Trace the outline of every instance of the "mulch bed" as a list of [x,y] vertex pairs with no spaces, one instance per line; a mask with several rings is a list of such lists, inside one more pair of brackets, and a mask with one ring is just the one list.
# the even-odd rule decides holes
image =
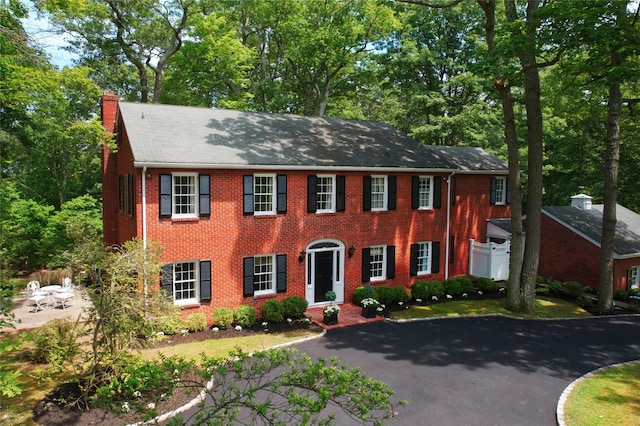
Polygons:
[[[70,409],[62,406],[55,401],[70,400],[79,395],[78,385],[71,383],[59,385],[42,400],[37,403],[33,410],[33,419],[37,424],[45,426],[98,425],[108,425],[112,426],[130,424],[138,422],[142,416],[138,413],[132,412],[121,414],[102,408],[93,408],[88,410]],[[289,324],[285,322],[281,324],[269,324],[267,331],[258,323],[251,328],[246,328],[241,330],[229,329],[214,332],[209,328],[200,332],[193,332],[185,335],[179,334],[169,336],[153,345],[154,349],[180,344],[215,339],[220,339],[232,337],[248,336],[253,334],[278,333],[299,329],[306,329],[320,332],[322,328],[315,324],[310,325],[296,322]],[[196,396],[189,385],[184,388],[177,388],[170,400],[161,402],[156,408],[158,413],[165,413],[176,409],[188,403]],[[187,378],[181,382],[188,383],[193,382]]]

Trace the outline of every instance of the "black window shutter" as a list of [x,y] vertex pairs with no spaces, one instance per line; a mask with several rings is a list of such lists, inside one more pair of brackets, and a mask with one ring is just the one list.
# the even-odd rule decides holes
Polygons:
[[631,290],[631,287],[633,283],[631,282],[633,277],[633,268],[631,268],[627,270],[627,283],[626,288],[627,290]]
[[287,175],[277,175],[277,213],[287,213]]
[[134,201],[135,203],[134,194],[134,183],[133,174],[127,174],[127,208],[126,208],[128,216],[133,216],[134,212]]
[[391,279],[395,277],[395,246],[387,246],[386,248],[387,264],[386,273],[387,271],[386,278]]
[[166,264],[162,266],[161,275],[161,286],[164,291],[166,291],[169,296],[173,299],[173,264]]
[[411,192],[412,196],[411,201],[411,208],[414,209],[418,209],[419,207],[419,176],[412,176],[412,181]]
[[370,261],[371,263],[370,256],[370,249],[368,248],[363,248],[362,251],[362,282],[369,282],[370,280],[370,266],[371,268]]
[[456,203],[456,177],[452,175],[449,179],[450,190],[451,196],[451,204],[453,207]]
[[450,235],[449,242],[449,263],[452,264],[455,262],[455,237],[454,235]]
[[210,301],[212,297],[211,276],[211,261],[200,261],[200,269],[199,273],[200,283],[199,287],[200,297],[200,301]]
[[287,275],[286,254],[276,255],[276,268],[277,266],[276,273],[277,271],[276,278],[276,291],[279,293],[286,292],[287,288]]
[[410,276],[417,276],[418,262],[418,244],[411,244],[410,249]]
[[160,174],[160,206],[159,213],[160,217],[171,217],[172,213],[172,176],[168,174]]
[[317,210],[317,175],[308,175],[307,182],[308,182],[307,199],[307,213],[315,213]]
[[496,185],[497,179],[494,177],[492,177],[491,180],[491,187],[490,200],[490,204],[495,204],[496,202]]
[[363,211],[371,211],[371,198],[372,180],[371,176],[363,176]]
[[345,212],[346,185],[346,180],[344,175],[336,176],[336,211],[341,212]]
[[122,211],[124,211],[125,189],[124,182],[124,177],[123,175],[119,175],[119,209]]
[[434,176],[433,181],[433,207],[436,208],[441,208],[442,188],[441,190],[442,184],[442,178],[438,176]]
[[509,179],[507,178],[505,179],[506,191],[506,203],[509,204],[511,203],[511,188],[509,184]]
[[440,257],[440,242],[432,242],[432,251],[431,268],[431,272],[434,273],[438,273],[439,271]]
[[243,297],[249,297],[253,296],[254,292],[254,257],[244,257],[243,260]]
[[253,192],[254,184],[254,177],[251,175],[244,175],[243,178],[243,215],[252,215],[254,212],[254,196]]
[[388,176],[388,202],[387,206],[388,210],[396,210],[397,186],[397,181],[396,176]]
[[210,199],[210,175],[204,174],[199,176],[199,216],[210,216],[211,213],[210,208],[211,204]]

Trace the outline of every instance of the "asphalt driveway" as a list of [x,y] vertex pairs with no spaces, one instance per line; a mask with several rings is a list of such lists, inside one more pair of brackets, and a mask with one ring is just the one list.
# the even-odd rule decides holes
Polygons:
[[[489,425],[556,425],[555,414],[557,401],[565,387],[584,373],[609,364],[640,359],[640,316],[551,321],[519,320],[498,317],[448,319],[397,324],[382,322],[331,330],[322,338],[297,345],[298,349],[315,358],[335,355],[348,366],[359,366],[372,377],[387,382],[396,393],[395,398],[408,400],[408,406],[400,409],[399,416],[389,421],[389,425],[436,425],[443,426],[466,425],[482,426]],[[336,425],[350,425],[353,421],[338,414]]]

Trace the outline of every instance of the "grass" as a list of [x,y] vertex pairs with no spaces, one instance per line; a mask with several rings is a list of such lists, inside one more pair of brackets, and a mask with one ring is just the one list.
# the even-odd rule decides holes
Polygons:
[[527,318],[570,318],[587,317],[591,315],[580,307],[574,304],[563,300],[538,296],[535,301],[536,307],[535,314],[526,316],[514,313],[506,309],[505,304],[505,299],[461,300],[424,306],[415,306],[406,310],[393,312],[390,316],[394,319],[429,318],[434,317],[450,317],[474,315],[484,315],[497,313],[511,316],[515,316]]
[[610,425],[627,426],[636,426],[640,424],[640,400],[637,395],[640,387],[640,362],[611,368],[595,374],[580,382],[570,394],[565,405],[565,421],[568,426],[606,426]]

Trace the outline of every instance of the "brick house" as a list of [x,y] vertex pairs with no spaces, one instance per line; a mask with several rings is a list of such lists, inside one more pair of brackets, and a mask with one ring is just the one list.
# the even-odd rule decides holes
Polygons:
[[[602,217],[603,205],[592,204],[592,198],[584,194],[573,196],[570,206],[543,207],[541,227],[541,250],[539,275],[553,278],[560,281],[577,281],[594,289],[599,290],[600,246],[602,227]],[[614,241],[613,270],[613,291],[640,288],[640,215],[617,204],[617,222]]]
[[468,273],[469,240],[487,235],[487,219],[510,217],[506,163],[481,149],[423,145],[384,123],[177,106],[120,102],[111,92],[102,97],[102,118],[106,131],[115,133],[118,152],[103,151],[104,243],[117,244],[135,237],[159,242],[163,248],[164,275],[161,283],[187,315],[192,312],[210,313],[216,308],[248,304],[259,308],[265,300],[295,295],[308,299],[310,307],[324,304],[326,290],[335,290],[338,302],[350,302],[355,288],[369,282],[373,285],[409,286],[417,280],[439,280]]

